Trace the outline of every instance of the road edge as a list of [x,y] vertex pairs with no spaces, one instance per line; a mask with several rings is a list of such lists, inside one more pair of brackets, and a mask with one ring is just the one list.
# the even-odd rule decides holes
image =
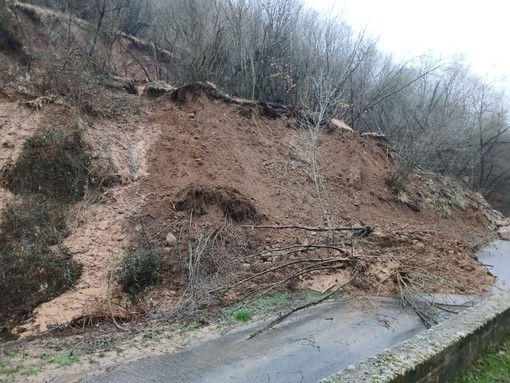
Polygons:
[[383,351],[318,382],[319,383],[355,383],[362,382],[385,383],[410,383],[443,382],[447,381],[474,362],[483,352],[491,342],[501,340],[510,330],[510,290],[492,296],[468,309],[396,346]]

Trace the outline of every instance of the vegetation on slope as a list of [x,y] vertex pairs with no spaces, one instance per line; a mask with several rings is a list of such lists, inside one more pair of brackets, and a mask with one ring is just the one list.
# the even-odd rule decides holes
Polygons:
[[0,288],[3,292],[0,298],[0,321],[5,323],[11,320],[16,321],[29,315],[34,307],[61,294],[72,286],[81,274],[81,267],[72,260],[72,254],[60,244],[67,234],[66,217],[70,204],[84,197],[88,180],[89,157],[79,132],[73,129],[68,130],[50,128],[41,130],[26,141],[17,162],[12,168],[5,170],[6,186],[11,189],[16,196],[6,207],[0,219],[0,281]]

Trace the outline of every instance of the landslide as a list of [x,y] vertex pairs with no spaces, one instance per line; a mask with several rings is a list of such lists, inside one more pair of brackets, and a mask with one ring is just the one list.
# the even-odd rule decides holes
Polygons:
[[[164,97],[154,101],[155,111],[149,121],[161,127],[161,133],[147,158],[149,175],[140,182],[140,192],[146,201],[138,219],[146,225],[147,234],[162,250],[165,263],[173,266],[164,279],[170,299],[174,304],[182,301],[181,291],[194,287],[201,293],[193,298],[203,304],[215,304],[289,287],[309,287],[324,291],[335,285],[350,281],[352,286],[363,291],[393,293],[399,290],[398,278],[402,276],[427,291],[473,293],[486,290],[494,280],[485,267],[476,262],[473,250],[494,227],[481,207],[481,198],[434,174],[418,170],[397,194],[390,182],[400,170],[395,162],[390,145],[376,135],[362,136],[352,130],[331,127],[324,130],[318,146],[320,169],[336,226],[347,227],[369,227],[372,231],[366,237],[339,230],[333,239],[323,232],[298,228],[265,228],[256,226],[285,226],[324,227],[325,223],[319,202],[310,159],[310,133],[298,127],[291,111],[282,111],[275,118],[267,117],[261,105],[240,103],[235,99],[218,99],[215,88],[204,90],[201,85],[174,91],[175,103]],[[194,248],[210,233],[220,234],[209,246],[216,251],[203,255],[204,269],[194,282],[190,276],[189,255],[186,251]],[[308,262],[324,265],[315,271],[313,267]],[[337,257],[338,262],[320,263]],[[335,245],[325,250],[321,245]]]
[[[306,288],[324,292],[341,286],[354,292],[396,293],[407,287],[417,291],[475,293],[487,290],[495,280],[477,260],[473,251],[494,233],[496,216],[481,197],[438,175],[415,168],[409,176],[384,136],[358,134],[344,125],[325,122],[318,146],[318,164],[332,221],[343,230],[324,232],[325,222],[312,167],[310,132],[297,123],[307,113],[283,106],[237,99],[206,83],[192,84],[177,89],[167,84],[144,83],[133,62],[128,62],[126,75],[137,77],[137,90],[133,82],[115,79],[81,83],[79,105],[70,97],[43,94],[31,88],[27,76],[4,78],[0,94],[0,167],[4,172],[16,164],[27,138],[47,126],[78,126],[91,152],[90,185],[85,199],[72,206],[67,217],[67,232],[62,244],[82,268],[80,277],[72,289],[36,308],[30,318],[11,331],[16,335],[31,335],[71,325],[85,327],[112,317],[126,319],[185,312],[221,305],[289,289]],[[127,254],[149,254],[158,254],[157,285],[134,296],[122,286],[120,271]],[[27,34],[41,37],[39,23],[20,15]],[[0,187],[0,212],[16,197],[6,187]],[[1,59],[14,69],[19,58],[2,51]]]
[[[399,277],[429,292],[477,293],[488,289],[494,280],[486,268],[475,259],[474,250],[495,229],[482,199],[435,174],[417,170],[399,194],[392,190],[391,180],[398,171],[391,148],[383,139],[337,128],[324,129],[319,146],[320,168],[336,225],[344,227],[370,227],[368,235],[356,237],[357,231],[338,231],[333,240],[326,232],[296,228],[253,228],[260,225],[276,227],[290,225],[321,228],[325,226],[310,162],[310,133],[298,127],[290,110],[269,118],[260,105],[215,97],[217,89],[200,85],[183,88],[155,99],[142,99],[144,111],[141,115],[125,115],[122,120],[97,119],[90,122],[85,135],[93,149],[93,163],[107,170],[115,181],[109,188],[94,191],[95,197],[79,204],[68,219],[73,222],[71,234],[63,242],[83,267],[82,276],[74,288],[36,309],[33,316],[18,331],[29,334],[72,322],[86,324],[87,318],[108,317],[107,302],[113,298],[118,318],[143,313],[166,312],[225,304],[266,293],[297,288],[311,288],[322,292],[348,282],[351,289],[379,293],[399,292]],[[122,289],[109,287],[109,272],[117,267],[126,253],[145,245],[147,241],[161,256],[160,282],[157,287],[138,296],[136,309]],[[10,150],[9,162],[13,162],[20,143],[46,118],[65,117],[64,106],[49,105],[22,118],[28,108],[3,98],[0,109],[20,110],[19,116],[3,114],[3,125],[10,132],[8,142],[17,142]],[[2,189],[2,200],[13,198],[7,190]],[[135,96],[125,95],[130,102],[138,102]],[[185,92],[177,100],[174,92]]]

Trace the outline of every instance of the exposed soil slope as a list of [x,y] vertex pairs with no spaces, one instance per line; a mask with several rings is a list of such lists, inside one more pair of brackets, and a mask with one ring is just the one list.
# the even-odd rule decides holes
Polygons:
[[[369,226],[375,230],[368,238],[356,239],[352,248],[350,234],[338,234],[338,249],[307,249],[306,245],[327,243],[324,234],[296,229],[250,229],[253,224],[324,226],[311,169],[309,132],[298,128],[289,114],[272,119],[264,116],[256,105],[244,106],[210,97],[198,87],[189,89],[184,100],[173,102],[167,94],[149,102],[125,95],[146,111],[140,115],[125,115],[121,121],[99,119],[88,123],[86,136],[95,152],[95,165],[108,171],[115,185],[104,192],[92,191],[93,198],[80,204],[70,219],[72,232],[64,243],[84,266],[84,273],[76,288],[37,309],[26,329],[39,330],[66,323],[75,318],[106,311],[108,273],[128,249],[143,240],[142,232],[162,251],[164,263],[162,287],[148,294],[145,308],[173,308],[190,289],[189,244],[197,247],[199,239],[215,231],[221,231],[209,254],[204,255],[204,265],[197,277],[195,304],[211,304],[240,297],[250,291],[287,278],[299,270],[300,260],[355,256],[355,263],[342,261],[322,270],[290,279],[276,289],[298,284],[324,290],[336,283],[349,280],[356,274],[353,284],[364,291],[397,291],[395,272],[401,268],[419,270],[416,276],[430,290],[477,292],[485,289],[494,280],[473,257],[473,245],[493,229],[484,212],[460,190],[447,190],[461,200],[458,207],[445,200],[441,211],[434,203],[441,188],[446,188],[435,175],[419,173],[408,186],[406,198],[394,194],[387,184],[394,165],[389,147],[383,142],[345,130],[325,130],[319,148],[321,169],[336,222],[339,226]],[[70,122],[65,105],[47,105],[39,112],[7,99],[2,99],[0,109],[20,111],[3,115],[2,166],[14,161],[24,138],[49,121]],[[267,269],[295,261],[295,265],[279,269],[228,290],[224,287]],[[297,246],[296,251],[270,251],[270,249]],[[419,206],[419,213],[405,203],[410,199]],[[2,189],[2,201],[8,200],[10,194]],[[177,241],[167,242],[168,233],[172,233]],[[120,305],[129,306],[124,298]]]
[[[407,192],[396,196],[387,184],[394,167],[389,146],[379,140],[342,129],[332,129],[323,133],[319,149],[321,169],[335,220],[339,226],[370,226],[376,231],[366,239],[356,240],[353,249],[347,246],[340,250],[323,249],[271,252],[240,260],[241,255],[254,255],[260,250],[325,242],[320,234],[301,230],[263,229],[245,229],[237,233],[248,246],[224,252],[238,266],[233,269],[215,270],[221,281],[207,280],[213,285],[225,285],[227,280],[238,281],[243,277],[291,261],[329,257],[352,252],[357,260],[352,264],[337,265],[339,280],[350,279],[355,268],[362,275],[354,281],[357,286],[373,291],[393,291],[397,289],[395,273],[405,262],[410,262],[409,267],[428,275],[426,285],[429,290],[474,292],[485,289],[492,281],[485,268],[473,260],[473,245],[493,227],[471,197],[433,174],[419,173],[407,187]],[[245,107],[211,98],[198,89],[187,93],[185,100],[174,105],[165,97],[155,101],[158,110],[150,120],[161,126],[161,135],[149,156],[149,176],[141,181],[140,190],[147,200],[142,215],[152,237],[164,246],[164,238],[170,230],[182,243],[197,237],[196,227],[225,227],[225,217],[230,218],[227,226],[235,229],[244,224],[324,226],[311,169],[309,133],[297,127],[291,116],[282,115],[275,119],[262,117],[255,106],[249,114]],[[237,197],[257,213],[248,219],[237,219],[213,200],[209,202],[199,191],[207,190],[211,193],[222,193],[226,187],[236,191]],[[260,278],[240,286],[240,293],[262,284],[274,282],[275,274],[268,273]],[[182,203],[183,199],[190,198],[190,189],[201,206]],[[178,277],[171,289],[177,290],[186,283]],[[337,239],[345,245],[351,240],[349,236]],[[178,257],[172,248],[166,247],[169,256]],[[195,225],[194,231],[182,229],[191,223]],[[456,206],[443,195],[458,199]],[[279,269],[277,279],[288,275]],[[183,265],[174,259],[176,269]],[[443,205],[436,204],[441,196]]]
[[[207,84],[194,84],[176,90],[167,85],[141,95],[118,79],[109,84],[92,84],[80,97],[80,105],[56,96],[46,97],[30,88],[30,79],[13,76],[4,78],[0,92],[0,169],[4,169],[15,163],[26,138],[45,125],[77,125],[81,128],[93,154],[93,173],[107,187],[88,190],[88,198],[74,207],[69,217],[70,234],[63,243],[83,266],[83,274],[75,288],[36,309],[32,318],[16,330],[26,336],[72,322],[84,325],[94,323],[95,317],[120,316],[217,305],[283,289],[305,287],[323,291],[346,284],[350,288],[370,292],[396,292],[403,289],[428,291],[473,293],[483,291],[493,283],[493,277],[474,257],[474,248],[495,231],[494,214],[483,199],[434,174],[418,170],[397,194],[389,185],[397,169],[390,145],[383,139],[357,133],[333,124],[324,127],[319,146],[319,166],[334,223],[346,229],[332,232],[299,228],[261,228],[256,226],[299,226],[320,228],[326,226],[312,171],[310,134],[296,125],[294,112],[284,107],[234,99]],[[135,308],[110,276],[127,252],[148,244],[159,251],[162,261],[160,286],[140,296]],[[29,20],[28,13],[21,16],[27,34],[44,45],[39,21]],[[125,74],[141,81],[144,77],[135,62],[122,62]],[[14,196],[0,187],[0,212]],[[0,58],[14,68],[14,59],[3,52]],[[143,59],[143,43],[136,54]],[[124,52],[123,61],[132,57]]]

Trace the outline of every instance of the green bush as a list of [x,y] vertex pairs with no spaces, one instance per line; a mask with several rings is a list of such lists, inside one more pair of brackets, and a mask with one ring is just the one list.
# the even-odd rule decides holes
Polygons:
[[0,299],[0,305],[7,310],[0,312],[0,320],[5,315],[28,314],[39,304],[55,298],[73,286],[81,274],[81,266],[69,258],[65,258],[53,251],[44,242],[34,243],[22,242],[15,246],[9,246],[3,250],[0,259],[0,267],[3,271],[0,275],[0,288],[2,292]]
[[121,269],[120,281],[124,292],[129,293],[134,299],[138,293],[147,291],[151,287],[155,285],[159,282],[160,259],[158,252],[152,249],[141,249],[134,252],[127,253],[124,258]]
[[0,321],[4,322],[16,319],[22,321],[38,304],[52,299],[72,287],[81,274],[81,267],[72,260],[72,255],[65,248],[56,246],[67,233],[67,229],[65,223],[66,207],[51,200],[39,196],[26,199],[16,199],[9,204],[4,211],[0,223],[0,292],[0,308]]
[[67,203],[81,200],[85,196],[89,175],[88,170],[90,162],[90,156],[78,130],[73,129],[69,131],[55,128],[47,128],[41,130],[25,141],[22,152],[13,168],[6,171],[6,186],[16,194],[28,195],[33,194],[41,194]]

